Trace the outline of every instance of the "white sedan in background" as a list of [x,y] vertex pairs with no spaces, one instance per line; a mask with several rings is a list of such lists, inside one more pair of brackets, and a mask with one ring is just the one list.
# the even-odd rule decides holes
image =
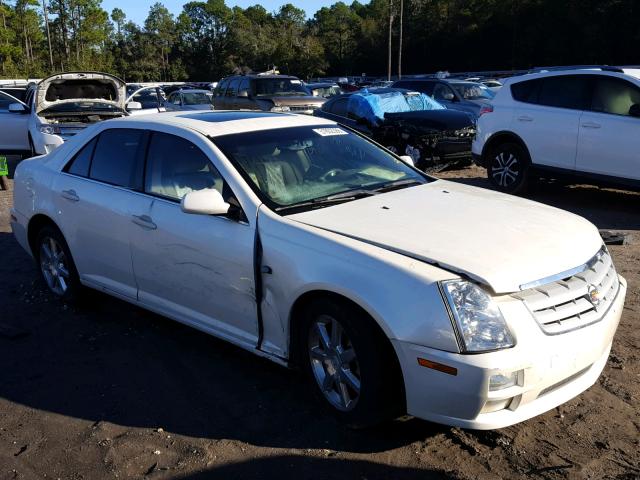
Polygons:
[[320,399],[341,419],[350,425],[368,425],[406,413],[441,423],[479,429],[498,428],[528,419],[567,401],[593,384],[605,365],[623,307],[627,283],[617,273],[595,227],[583,218],[557,209],[499,193],[429,178],[367,139],[326,119],[264,112],[181,112],[113,120],[95,124],[49,155],[22,162],[17,168],[11,222],[16,239],[35,259],[50,291],[68,301],[86,285],[202,330],[281,364],[304,368]]

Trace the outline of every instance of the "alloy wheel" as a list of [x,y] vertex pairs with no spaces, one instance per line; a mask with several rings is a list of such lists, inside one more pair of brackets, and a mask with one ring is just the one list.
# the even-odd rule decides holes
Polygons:
[[340,323],[332,317],[327,315],[320,315],[312,325],[309,332],[308,352],[313,373],[316,381],[323,395],[332,406],[341,411],[350,411],[355,407],[360,395],[361,385],[360,370],[355,350],[347,334]]
[[40,264],[42,273],[46,283],[50,290],[58,296],[62,296],[67,292],[70,279],[68,263],[63,248],[54,238],[47,236],[42,239],[40,246]]
[[516,183],[520,174],[520,161],[513,153],[506,151],[502,151],[496,155],[493,161],[491,174],[497,185],[504,188],[509,187]]

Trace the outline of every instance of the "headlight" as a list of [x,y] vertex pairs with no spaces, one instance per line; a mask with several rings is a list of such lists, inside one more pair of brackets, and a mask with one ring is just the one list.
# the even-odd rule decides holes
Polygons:
[[40,132],[45,134],[56,135],[60,134],[60,129],[58,126],[54,125],[42,125],[38,128]]
[[286,106],[275,106],[271,108],[270,111],[275,112],[286,112],[290,111],[290,107]]
[[476,284],[463,280],[449,280],[441,283],[446,298],[457,326],[465,352],[480,352],[508,348],[515,345],[513,338],[499,310],[490,296]]

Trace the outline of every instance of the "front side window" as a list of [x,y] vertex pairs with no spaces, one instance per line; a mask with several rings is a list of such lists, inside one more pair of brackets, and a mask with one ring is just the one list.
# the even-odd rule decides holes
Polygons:
[[223,79],[217,86],[214,91],[214,96],[217,97],[224,96],[225,91],[229,82],[229,79]]
[[114,128],[102,132],[98,138],[90,168],[90,178],[113,185],[137,189],[141,187],[141,162],[137,161],[143,143],[144,131],[133,129],[118,129]]
[[5,92],[0,92],[0,110],[4,111],[8,111],[10,105],[14,103],[18,103],[17,99],[16,99],[9,95],[4,93]]
[[640,105],[640,89],[626,80],[610,77],[599,76],[596,81],[591,108],[593,111],[612,114],[629,116],[632,105]]
[[237,91],[240,83],[240,79],[236,77],[236,78],[231,79],[231,80],[225,94],[227,97],[233,97],[237,95]]
[[354,191],[374,194],[376,189],[384,185],[400,181],[404,184],[425,183],[426,178],[393,156],[362,137],[336,125],[297,127],[228,135],[214,138],[214,142],[236,166],[254,190],[277,210],[305,202],[325,200],[327,196]]
[[223,190],[224,183],[221,176],[204,153],[197,146],[185,139],[177,136],[163,133],[155,132],[151,138],[147,158],[147,163],[145,179],[145,192],[178,201],[191,191],[214,188],[224,195]]
[[433,90],[433,98],[440,101],[444,100],[449,101],[453,100],[456,97],[450,87],[444,84],[437,84]]
[[458,95],[466,100],[491,100],[494,98],[495,94],[484,85],[475,83],[455,83],[451,85],[457,91]]

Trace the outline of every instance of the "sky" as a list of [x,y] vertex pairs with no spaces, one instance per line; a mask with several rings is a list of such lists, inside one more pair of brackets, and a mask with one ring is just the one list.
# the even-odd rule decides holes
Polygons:
[[[127,16],[127,20],[132,20],[138,24],[142,24],[147,16],[150,6],[159,1],[163,4],[175,15],[179,14],[182,10],[182,5],[190,0],[131,0],[127,2],[120,0],[102,0],[102,7],[110,13],[116,7],[121,8]],[[324,6],[329,6],[338,0],[263,0],[226,0],[226,4],[231,7],[238,6],[245,8],[256,4],[260,4],[268,11],[275,11],[279,9],[282,4],[291,3],[305,11],[310,18],[316,11]]]

